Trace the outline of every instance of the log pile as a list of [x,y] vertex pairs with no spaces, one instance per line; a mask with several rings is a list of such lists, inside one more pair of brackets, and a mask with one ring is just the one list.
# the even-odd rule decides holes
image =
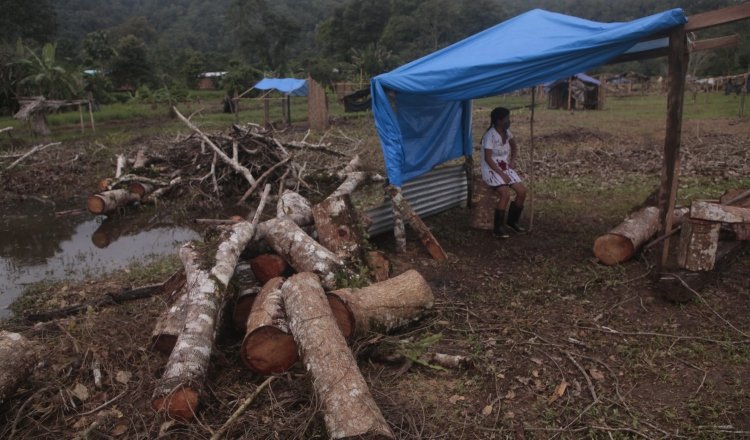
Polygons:
[[[201,247],[188,243],[180,251],[187,279],[180,296],[168,307],[154,332],[154,348],[170,354],[166,368],[155,389],[152,400],[153,408],[179,420],[193,420],[198,409],[225,304],[235,304],[230,319],[245,334],[240,350],[240,360],[253,372],[265,375],[285,372],[301,359],[322,407],[330,438],[394,438],[394,434],[375,403],[347,342],[375,332],[393,332],[423,317],[433,304],[432,289],[417,271],[409,271],[388,280],[388,265],[382,254],[365,252],[365,238],[360,234],[362,217],[347,200],[350,192],[368,177],[349,169],[343,183],[319,204],[313,205],[298,193],[288,191],[279,196],[275,218],[257,222],[263,210],[264,195],[253,222],[240,219],[216,226],[225,231],[222,237]],[[361,285],[361,268],[369,262],[377,263],[367,286],[359,288],[345,287],[352,284]],[[170,325],[170,320],[182,321],[180,326]],[[315,235],[307,232],[314,221]],[[160,337],[166,349],[156,345]]]

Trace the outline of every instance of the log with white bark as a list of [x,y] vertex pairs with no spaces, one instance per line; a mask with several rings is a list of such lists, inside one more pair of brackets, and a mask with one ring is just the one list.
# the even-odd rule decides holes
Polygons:
[[219,244],[215,257],[216,264],[208,271],[200,267],[200,256],[192,243],[184,244],[180,250],[180,254],[186,273],[186,285],[188,289],[188,299],[186,307],[185,325],[177,340],[164,372],[155,389],[152,399],[152,405],[155,410],[165,412],[172,418],[183,420],[192,420],[199,401],[208,367],[227,287],[241,252],[252,237],[255,227],[249,222],[240,222],[233,226],[228,237]]
[[16,390],[28,377],[32,372],[37,360],[37,355],[31,342],[20,334],[6,331],[0,331],[0,358],[2,362],[0,366],[0,404],[12,397]]
[[298,272],[313,272],[321,277],[326,287],[332,288],[335,284],[337,274],[346,273],[346,269],[342,260],[311,237],[289,218],[284,217],[270,220],[264,222],[266,229],[265,239],[275,252],[291,265]]
[[304,197],[293,191],[287,190],[282,194],[277,203],[277,217],[287,216],[295,223],[300,226],[304,226],[312,224],[314,220],[313,219],[312,207],[309,201]]
[[156,322],[151,339],[151,349],[166,355],[171,353],[182,330],[185,324],[185,319],[188,301],[187,289],[183,286],[172,305],[162,312]]
[[318,236],[318,241],[326,248],[331,251],[344,261],[363,262],[365,258],[364,253],[364,245],[365,239],[363,235],[364,231],[359,222],[359,218],[348,194],[338,196],[330,196],[313,207],[313,215]]
[[144,168],[146,167],[148,163],[148,159],[144,149],[139,149],[133,162],[133,169],[137,169]]
[[299,348],[300,356],[311,379],[318,399],[321,403],[327,430],[331,439],[351,439],[356,438],[379,439],[393,439],[394,435],[374,400],[351,352],[347,346],[329,306],[322,286],[318,277],[311,273],[302,273],[293,276],[282,285],[282,295],[290,329]]
[[248,316],[249,316],[253,303],[261,288],[261,284],[256,277],[249,261],[239,261],[236,267],[232,283],[236,286],[237,292],[233,312],[233,322],[236,329],[244,332]]
[[409,324],[423,317],[433,307],[434,299],[431,288],[424,278],[416,270],[408,270],[402,274],[387,280],[361,288],[349,288],[334,290],[329,293],[329,301],[344,334],[351,334],[356,338],[364,336],[371,332],[386,333]]
[[419,236],[420,240],[430,254],[435,260],[442,261],[447,259],[447,255],[437,240],[426,225],[414,210],[408,203],[401,193],[400,189],[394,186],[389,186],[387,190],[392,199],[395,209],[399,211],[407,223],[416,231]]
[[284,282],[284,278],[278,277],[269,281],[263,286],[254,303],[246,322],[246,333],[241,346],[241,358],[246,367],[252,371],[261,374],[279,373],[288,370],[298,359],[297,347],[288,327],[281,294],[281,287]]
[[[661,223],[659,216],[659,209],[654,206],[647,206],[632,214],[608,233],[598,237],[595,241],[593,249],[594,254],[604,265],[615,265],[630,260],[640,248],[644,244],[659,231]],[[673,225],[679,225],[688,213],[688,208],[676,208],[673,217]]]
[[122,155],[118,155],[117,157],[116,168],[115,177],[116,179],[120,179],[124,171],[127,164],[126,156]]
[[102,215],[111,213],[122,207],[140,200],[140,196],[136,193],[132,193],[126,189],[116,189],[89,196],[87,203],[87,207],[90,212],[95,215]]

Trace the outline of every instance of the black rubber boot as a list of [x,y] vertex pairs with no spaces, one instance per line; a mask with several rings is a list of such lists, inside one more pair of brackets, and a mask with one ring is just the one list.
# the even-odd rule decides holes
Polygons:
[[493,233],[494,237],[499,238],[509,238],[509,234],[504,227],[505,221],[505,210],[495,209],[494,214],[494,224]]
[[508,214],[507,225],[517,233],[521,233],[526,232],[525,228],[521,227],[518,222],[524,207],[518,205],[514,201],[509,204]]

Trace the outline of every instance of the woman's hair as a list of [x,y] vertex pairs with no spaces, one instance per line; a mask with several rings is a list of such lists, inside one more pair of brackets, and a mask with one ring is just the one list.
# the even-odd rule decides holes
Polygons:
[[501,107],[496,107],[491,111],[490,118],[490,127],[494,126],[497,121],[503,118],[504,118],[510,114],[510,112],[507,108]]

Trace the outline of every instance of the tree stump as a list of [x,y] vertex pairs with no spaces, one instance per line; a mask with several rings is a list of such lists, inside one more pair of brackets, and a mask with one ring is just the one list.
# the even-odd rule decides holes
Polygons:
[[691,218],[683,224],[678,252],[678,266],[685,269],[693,271],[709,271],[714,268],[718,246],[721,223]]
[[288,327],[282,296],[281,288],[284,282],[284,278],[278,277],[269,281],[264,285],[256,299],[246,322],[246,334],[241,347],[241,358],[246,367],[254,372],[265,375],[287,371],[298,359],[297,347]]
[[0,359],[2,359],[2,365],[0,365],[0,404],[12,397],[16,390],[33,371],[37,361],[37,355],[31,342],[20,334],[6,331],[0,331]]
[[469,227],[481,230],[493,230],[494,224],[494,210],[497,205],[497,196],[493,190],[483,181],[481,177],[475,177],[473,183],[473,188],[472,207],[470,211]]
[[348,288],[335,290],[329,293],[329,301],[344,334],[351,334],[355,337],[362,337],[371,332],[386,333],[420,319],[433,305],[434,299],[430,286],[422,276],[416,270],[410,270],[393,278],[359,289]]
[[318,277],[311,273],[302,273],[292,276],[282,287],[282,294],[290,329],[299,348],[300,355],[305,366],[305,370],[310,374],[315,391],[322,406],[326,427],[331,439],[365,438],[370,439],[393,439],[394,435],[376,404],[351,352],[334,319]]

